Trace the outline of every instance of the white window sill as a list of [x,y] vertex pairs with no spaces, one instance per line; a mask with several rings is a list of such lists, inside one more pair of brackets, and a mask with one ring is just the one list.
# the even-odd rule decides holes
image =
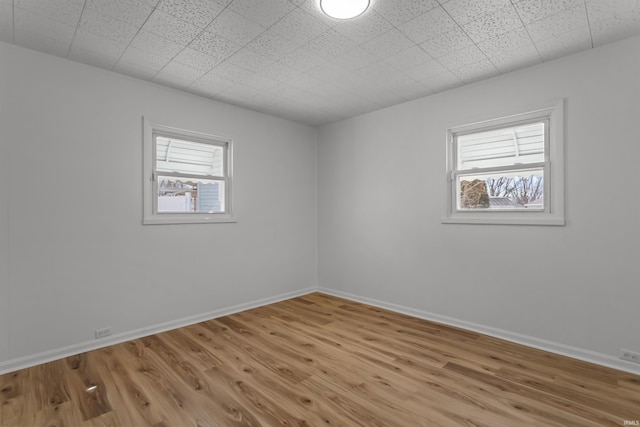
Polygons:
[[155,216],[143,218],[143,225],[157,225],[180,224],[193,224],[216,223],[237,223],[238,221],[228,214],[217,214],[213,215],[201,214],[160,214]]
[[555,226],[565,226],[565,218],[552,217],[536,218],[529,217],[527,218],[516,218],[512,216],[508,217],[497,217],[489,214],[485,217],[480,217],[476,215],[472,217],[449,217],[443,218],[441,222],[444,224],[482,224],[505,225],[532,225]]

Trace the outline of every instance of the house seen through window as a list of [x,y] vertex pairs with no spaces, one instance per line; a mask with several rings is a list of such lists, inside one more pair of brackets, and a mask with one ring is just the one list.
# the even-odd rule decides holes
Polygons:
[[457,209],[499,210],[544,210],[544,191],[545,147],[547,122],[543,121],[535,122],[501,128],[487,131],[456,135],[457,161],[456,179]]
[[232,140],[207,134],[154,124],[145,118],[143,143],[144,159],[144,224],[161,224],[233,222],[231,203]]
[[156,168],[157,196],[157,212],[195,212],[218,213],[225,212],[225,183],[224,146],[184,140],[162,135],[155,135]]

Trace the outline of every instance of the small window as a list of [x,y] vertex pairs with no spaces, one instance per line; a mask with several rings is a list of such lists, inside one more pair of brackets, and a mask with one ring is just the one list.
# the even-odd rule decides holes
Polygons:
[[144,120],[145,186],[144,224],[152,224],[226,222],[232,221],[231,210],[231,139],[156,125]]
[[563,193],[563,142],[562,103],[554,106],[535,111],[448,129],[447,154],[448,158],[447,215],[443,222],[499,224],[539,224],[564,225]]

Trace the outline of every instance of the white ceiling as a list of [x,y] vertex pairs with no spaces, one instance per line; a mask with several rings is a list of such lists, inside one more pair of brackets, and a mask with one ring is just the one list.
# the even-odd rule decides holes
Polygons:
[[360,17],[344,22],[322,15],[316,0],[0,0],[0,40],[191,92],[203,96],[312,125],[319,125],[389,106],[556,58],[640,33],[640,0],[371,0],[372,7]]

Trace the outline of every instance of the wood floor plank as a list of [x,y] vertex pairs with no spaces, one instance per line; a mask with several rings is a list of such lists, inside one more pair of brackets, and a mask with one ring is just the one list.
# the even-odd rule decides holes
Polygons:
[[182,426],[378,426],[382,427],[445,426],[507,427],[516,426],[579,427],[618,426],[640,419],[640,376],[603,367],[471,332],[319,293],[315,293],[116,345],[0,376],[0,427],[47,426],[52,427],[141,426],[165,427]]

